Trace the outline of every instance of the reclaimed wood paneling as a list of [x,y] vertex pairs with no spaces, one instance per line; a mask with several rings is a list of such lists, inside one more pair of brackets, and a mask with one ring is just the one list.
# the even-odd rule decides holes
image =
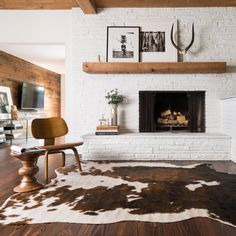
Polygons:
[[18,108],[20,108],[20,104],[21,92],[22,83],[25,82],[38,85],[45,87],[45,99],[44,110],[46,116],[60,116],[61,112],[60,110],[61,88],[61,75],[38,66],[19,58],[1,51],[0,52],[0,85],[10,87],[13,99],[13,103],[17,105]]

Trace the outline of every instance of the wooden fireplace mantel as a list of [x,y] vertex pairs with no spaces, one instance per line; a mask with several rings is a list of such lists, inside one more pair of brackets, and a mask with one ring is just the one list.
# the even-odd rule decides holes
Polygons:
[[112,74],[133,73],[164,73],[183,74],[214,73],[226,73],[226,62],[83,62],[83,71],[87,73],[96,74],[104,74],[108,73]]

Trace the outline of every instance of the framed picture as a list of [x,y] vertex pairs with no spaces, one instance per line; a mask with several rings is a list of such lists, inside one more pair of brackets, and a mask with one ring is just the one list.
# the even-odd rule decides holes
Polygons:
[[141,60],[145,62],[177,62],[177,51],[174,47],[171,42],[170,36],[172,24],[175,23],[176,26],[176,22],[168,20],[169,21],[158,22],[153,25],[152,24],[148,25],[150,26],[142,27],[140,35],[140,48]]
[[132,26],[131,27],[113,26],[108,26],[107,29],[107,46],[106,61],[109,62],[139,62],[140,60],[139,45],[139,41],[140,27],[136,27]]
[[1,86],[0,87],[0,118],[3,119],[8,119],[12,116],[10,114],[11,112],[11,106],[13,105],[12,100],[11,92],[9,87]]

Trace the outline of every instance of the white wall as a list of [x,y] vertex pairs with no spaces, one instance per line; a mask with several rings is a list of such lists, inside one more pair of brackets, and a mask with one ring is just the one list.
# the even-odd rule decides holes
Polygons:
[[231,152],[232,160],[236,162],[236,97],[233,98],[225,99],[221,101],[222,113],[222,132],[223,132],[231,136],[232,140],[231,141]]
[[[29,10],[25,11],[21,10],[0,10],[0,27],[1,31],[0,44],[4,44],[25,45],[34,45],[32,44],[41,45],[53,45],[64,44],[66,49],[66,57],[68,57],[66,60],[66,74],[61,78],[64,80],[69,80],[70,76],[70,62],[71,38],[71,10],[60,10],[56,11],[46,10],[35,10],[31,11]],[[63,80],[62,83],[62,99],[67,100],[70,96],[65,93],[67,84]],[[67,118],[67,114],[65,104],[65,102],[62,102],[62,115]]]
[[79,136],[86,133],[93,132],[102,113],[109,115],[110,109],[106,102],[104,97],[109,90],[118,88],[121,93],[127,97],[125,104],[120,107],[120,113],[122,116],[121,124],[122,128],[134,131],[138,131],[138,90],[206,90],[206,128],[207,132],[219,132],[221,123],[220,110],[220,99],[223,97],[231,96],[236,94],[236,76],[235,72],[223,74],[195,74],[191,75],[159,74],[124,74],[120,75],[114,74],[87,74],[82,72],[82,63],[85,61],[96,61],[97,54],[101,54],[105,59],[106,45],[106,32],[107,26],[112,25],[121,26],[125,25],[146,27],[151,26],[155,29],[155,23],[166,19],[179,20],[180,22],[181,38],[186,38],[186,43],[191,36],[191,23],[195,23],[196,38],[193,46],[187,57],[187,61],[225,61],[231,66],[236,66],[235,41],[236,43],[236,8],[194,8],[180,9],[104,9],[97,15],[84,15],[80,9],[73,9],[73,14],[72,18],[73,22],[72,55],[72,78],[69,82],[73,99],[66,104],[72,106],[69,112],[73,117],[71,125],[73,132],[73,136]]
[[46,43],[44,44],[53,43],[65,43],[68,39],[70,33],[71,17],[71,11],[67,10],[54,11],[50,10],[26,10],[28,11],[20,10],[0,10],[0,24],[1,32],[0,43],[27,43],[25,44],[34,43]]

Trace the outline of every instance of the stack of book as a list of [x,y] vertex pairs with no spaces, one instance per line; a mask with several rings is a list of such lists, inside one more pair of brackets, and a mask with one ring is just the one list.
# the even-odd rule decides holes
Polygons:
[[98,135],[115,135],[119,134],[119,126],[110,126],[104,125],[100,125],[98,126],[97,126],[95,134]]
[[12,149],[10,150],[16,153],[20,153],[31,152],[39,152],[46,151],[46,149],[44,149],[41,147],[40,146],[38,147],[25,148],[15,145],[11,145],[10,149]]

